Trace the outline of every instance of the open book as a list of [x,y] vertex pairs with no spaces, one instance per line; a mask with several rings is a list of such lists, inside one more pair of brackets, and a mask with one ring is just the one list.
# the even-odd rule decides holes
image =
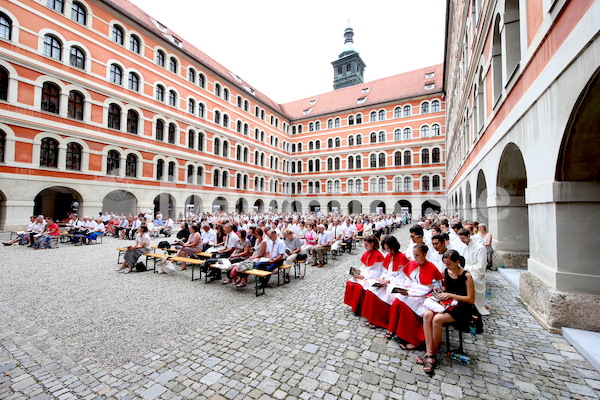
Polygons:
[[361,275],[361,271],[358,269],[354,267],[350,267],[349,274],[354,277],[360,276]]
[[408,295],[408,290],[404,288],[398,287],[394,287],[391,292],[392,293],[398,293],[404,295]]

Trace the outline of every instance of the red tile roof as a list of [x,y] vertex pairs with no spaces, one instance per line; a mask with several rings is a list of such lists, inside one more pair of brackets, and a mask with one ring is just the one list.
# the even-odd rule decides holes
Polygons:
[[[369,106],[395,100],[440,92],[442,88],[443,63],[436,65],[340,89],[284,104],[279,104],[273,101],[267,96],[241,79],[234,73],[195,47],[169,28],[165,27],[167,31],[161,31],[153,21],[159,21],[146,13],[134,4],[127,0],[101,0],[107,5],[113,8],[130,18],[158,36],[169,42],[168,34],[176,37],[181,43],[180,49],[185,53],[218,74],[224,79],[240,89],[241,93],[245,92],[267,106],[293,120],[313,118],[320,115]],[[434,71],[435,77],[427,80],[424,75]],[[434,89],[425,90],[426,83],[434,83]],[[366,96],[365,102],[358,105],[357,100]],[[363,93],[364,88],[369,88],[368,93]],[[312,107],[310,113],[303,113]],[[310,103],[316,99],[315,104]]]

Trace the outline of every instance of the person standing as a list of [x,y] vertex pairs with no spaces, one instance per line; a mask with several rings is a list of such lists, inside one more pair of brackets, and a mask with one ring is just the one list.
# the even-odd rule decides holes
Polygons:
[[464,269],[469,272],[473,278],[475,290],[475,306],[481,315],[489,315],[490,313],[485,306],[485,295],[486,283],[485,274],[487,263],[487,254],[484,246],[474,240],[471,239],[469,231],[463,228],[458,231],[458,236],[461,242],[465,245],[460,252],[464,257],[465,263]]

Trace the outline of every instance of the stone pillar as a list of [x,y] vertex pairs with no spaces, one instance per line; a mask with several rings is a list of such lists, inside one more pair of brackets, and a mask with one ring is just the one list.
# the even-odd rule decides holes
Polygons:
[[518,268],[523,269],[527,268],[527,260],[529,256],[529,238],[528,209],[523,196],[511,196],[506,193],[501,196],[490,196],[488,199],[488,214],[489,220],[488,227],[493,236],[493,246],[494,250],[493,263],[497,268],[502,262],[506,268]]

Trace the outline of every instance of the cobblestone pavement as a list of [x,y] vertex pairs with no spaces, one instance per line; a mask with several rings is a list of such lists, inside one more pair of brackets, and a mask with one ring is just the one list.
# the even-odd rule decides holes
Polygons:
[[[306,280],[292,279],[291,284],[267,289],[267,295],[256,298],[250,290],[237,291],[230,287],[189,281],[189,274],[180,274],[171,282],[151,273],[122,275],[114,272],[114,248],[123,242],[107,240],[101,245],[34,252],[23,248],[3,248],[0,266],[2,272],[0,308],[0,399],[71,399],[311,399],[576,399],[599,398],[600,376],[561,336],[546,332],[516,299],[517,293],[496,271],[488,273],[494,296],[491,302],[492,315],[484,319],[485,332],[475,338],[465,337],[466,352],[475,359],[474,365],[462,365],[443,357],[434,377],[426,376],[414,362],[415,352],[401,350],[395,342],[385,340],[382,330],[365,328],[364,320],[354,316],[342,302],[347,268],[358,260],[359,251],[341,257],[320,269],[308,267]],[[27,283],[33,287],[43,286],[44,275],[28,269],[33,257],[43,257],[59,265],[79,252],[102,252],[106,256],[97,258],[106,274],[89,268],[88,280],[98,279],[98,291],[89,295],[87,301],[76,298],[88,315],[86,319],[70,319],[75,304],[67,300],[83,290],[63,288],[58,291],[25,289]],[[154,281],[175,291],[193,290],[197,294],[183,305],[191,312],[184,314],[186,334],[160,336],[165,324],[180,324],[179,320],[163,319],[162,314],[183,313],[182,308],[169,308],[158,299],[158,307],[142,309],[145,322],[155,325],[155,330],[140,330],[131,338],[125,325],[137,324],[141,308],[123,306],[122,301],[96,303],[99,293],[124,282],[141,282],[145,285],[123,286],[132,298],[155,288],[150,285]],[[103,347],[87,348],[85,341],[95,334],[118,354],[111,358]],[[53,307],[41,313],[34,311],[44,305],[40,298],[52,304],[62,292],[63,310]],[[10,265],[23,265],[28,280],[17,279]],[[94,326],[97,319],[114,328],[105,331]],[[82,282],[65,280],[65,285],[87,287]],[[408,233],[404,228],[396,233],[405,243]],[[35,297],[36,308],[25,306],[29,297]],[[87,302],[104,311],[96,316]],[[18,281],[17,289],[13,288],[12,280]],[[55,320],[64,320],[64,328]]]

